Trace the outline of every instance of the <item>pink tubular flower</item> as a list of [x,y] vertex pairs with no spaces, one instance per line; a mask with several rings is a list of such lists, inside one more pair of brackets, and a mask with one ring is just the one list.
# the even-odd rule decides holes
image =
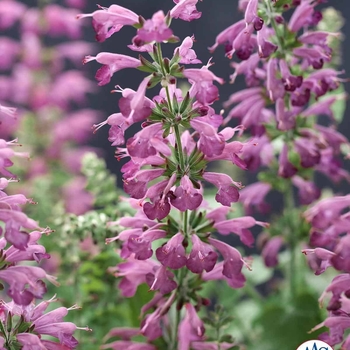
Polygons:
[[245,22],[246,21],[242,20],[238,22],[237,22],[224,30],[216,37],[215,44],[211,47],[209,47],[210,52],[212,52],[216,49],[218,45],[222,45],[226,44],[229,45],[227,51],[229,51],[234,40],[238,35],[240,33],[244,30],[245,26]]
[[204,334],[205,330],[203,323],[200,319],[195,309],[191,303],[185,303],[186,313],[184,319],[180,322],[178,332],[179,345],[178,348],[180,350],[190,350],[192,341],[198,341],[202,339]]
[[199,118],[193,118],[190,123],[193,128],[199,133],[200,137],[199,144],[199,148],[205,155],[209,157],[221,155],[225,147],[225,140],[223,135],[217,134],[216,129],[208,123],[204,122]]
[[239,201],[243,204],[245,211],[248,215],[252,213],[253,207],[256,207],[258,211],[262,213],[266,213],[270,210],[270,206],[264,201],[264,197],[269,193],[272,188],[270,184],[259,182],[257,182],[246,187],[240,191],[240,197]]
[[193,184],[187,175],[184,175],[180,182],[180,186],[178,186],[174,192],[175,198],[171,197],[170,200],[172,205],[181,211],[194,210],[198,208],[202,202],[203,198],[202,194],[198,190],[194,188]]
[[113,4],[108,8],[100,7],[101,9],[94,12],[90,14],[81,14],[77,15],[77,19],[88,17],[92,17],[92,24],[94,29],[96,33],[96,41],[102,42],[109,38],[112,35],[117,32],[125,25],[134,25],[139,22],[139,18],[137,14],[132,11],[125,8],[121,6]]
[[242,187],[241,184],[233,181],[229,175],[209,172],[205,172],[203,175],[203,179],[213,184],[219,189],[215,197],[216,201],[220,203],[225,206],[231,206],[231,202],[237,202],[239,198],[239,193],[237,189]]
[[175,0],[173,1],[177,4],[170,10],[170,17],[175,18],[175,19],[179,18],[185,21],[191,21],[200,18],[202,13],[197,11],[196,6],[198,2],[198,0]]
[[167,294],[171,292],[173,290],[177,288],[177,283],[173,280],[174,276],[175,275],[164,266],[159,266],[161,267],[155,267],[152,272],[147,274],[146,277],[146,281],[152,291],[157,290],[162,294]]
[[213,103],[218,97],[218,89],[213,83],[214,80],[222,84],[224,83],[223,79],[218,77],[214,74],[208,69],[211,64],[209,60],[208,64],[199,69],[194,68],[190,69],[185,69],[183,73],[185,77],[189,79],[192,86],[190,92],[191,97],[195,96],[199,103],[203,105],[209,105]]
[[330,198],[326,198],[320,201],[307,210],[304,214],[306,220],[312,223],[313,227],[320,229],[323,229],[327,227],[335,220],[339,217],[342,210],[350,205],[350,195],[345,196],[337,196]]
[[194,50],[192,48],[194,40],[195,42],[194,36],[190,37],[189,36],[184,39],[182,43],[179,47],[175,49],[174,54],[174,56],[177,52],[181,59],[180,59],[179,63],[186,64],[197,64],[202,63],[198,58],[197,60],[197,56]]
[[181,268],[186,265],[185,249],[182,243],[184,239],[184,235],[180,232],[175,235],[165,244],[161,247],[156,250],[156,254],[157,258],[163,265],[172,269],[177,269]]
[[222,255],[224,259],[224,262],[222,274],[228,278],[234,278],[236,274],[240,276],[242,268],[245,263],[241,255],[238,250],[225,243],[209,237],[209,243],[215,247]]
[[173,34],[172,30],[168,26],[166,23],[165,16],[163,11],[157,11],[152,17],[152,19],[146,20],[141,28],[137,31],[137,37],[133,41],[138,45],[139,40],[143,43],[140,45],[144,45],[144,43],[149,43],[154,41],[157,42],[162,42],[168,40]]
[[[41,280],[45,278],[49,278],[53,283],[54,281],[53,277],[46,274],[44,270],[38,267],[34,266],[22,266],[18,265],[16,266],[12,266],[4,270],[0,271],[0,279],[8,283],[10,287],[8,291],[8,295],[12,297],[15,303],[21,305],[29,305],[34,298],[41,299],[46,292],[46,288],[44,283]],[[27,284],[29,287],[25,288]]]
[[245,217],[241,217],[233,219],[221,221],[214,224],[214,228],[216,228],[220,234],[226,235],[232,232],[236,234],[240,237],[241,241],[248,246],[252,246],[254,239],[251,232],[247,229],[255,225],[259,225],[264,227],[268,227],[268,224],[264,222],[256,221],[253,217],[247,216]]
[[278,253],[280,250],[283,244],[283,238],[279,236],[275,236],[268,240],[268,241],[264,246],[261,254],[264,260],[265,265],[268,267],[275,267],[278,263]]
[[195,233],[191,237],[193,246],[190,254],[188,257],[186,264],[187,267],[191,272],[201,274],[204,270],[208,272],[212,270],[216,263],[218,255],[214,251],[210,245],[203,242],[200,239]]
[[124,297],[130,297],[134,296],[139,285],[146,282],[146,275],[153,272],[153,268],[157,267],[159,266],[157,262],[151,259],[145,260],[137,260],[130,257],[127,261],[118,265],[114,268],[110,268],[109,271],[117,277],[123,277],[119,284],[118,288],[120,289],[121,293]]
[[140,61],[138,59],[128,56],[120,54],[116,54],[107,52],[102,52],[95,56],[86,56],[83,61],[84,64],[93,60],[95,60],[99,63],[104,65],[96,72],[96,78],[99,82],[98,85],[101,86],[105,85],[109,83],[114,73],[120,70],[127,68],[135,68],[141,65]]
[[[303,249],[301,252],[309,257],[311,255],[310,260],[309,258],[309,263],[311,267],[315,271],[315,275],[319,275],[323,273],[328,267],[332,266],[331,261],[330,263],[331,259],[335,256],[335,253],[323,248],[317,248],[313,249]],[[312,261],[313,255],[318,261]]]

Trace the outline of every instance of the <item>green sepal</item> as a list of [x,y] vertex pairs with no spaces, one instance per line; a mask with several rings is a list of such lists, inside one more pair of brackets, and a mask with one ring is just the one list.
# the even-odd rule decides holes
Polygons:
[[191,104],[192,100],[190,97],[189,92],[187,92],[185,97],[181,103],[180,110],[179,109],[180,114],[184,114],[189,108]]
[[183,72],[184,70],[184,66],[180,66],[180,65],[176,63],[177,64],[172,65],[170,69],[170,75],[180,78],[184,78]]
[[164,67],[166,72],[169,73],[170,73],[170,62],[168,58],[166,56],[163,60],[163,65]]
[[292,150],[288,152],[288,159],[292,165],[298,168],[300,165],[301,159],[300,154]]
[[179,49],[178,47],[175,51],[175,53],[170,61],[169,66],[170,64],[170,69],[172,69],[174,65],[178,65],[178,64],[181,59],[181,57],[179,53]]
[[169,10],[165,17],[165,22],[168,27],[170,27],[172,19],[171,14],[170,16],[170,12]]
[[13,313],[9,312],[7,317],[6,326],[7,332],[10,333],[12,329],[12,314]]
[[1,320],[0,323],[0,334],[3,334],[4,337],[6,334],[5,330],[4,325]]
[[152,88],[157,85],[157,84],[161,82],[162,78],[161,76],[156,73],[153,73],[153,76],[149,82],[148,86],[146,87],[148,88]]
[[164,138],[168,137],[170,133],[170,127],[167,126],[164,130],[162,136]]
[[172,35],[167,41],[169,43],[178,43],[180,40],[180,38],[176,36]]
[[30,322],[26,322],[22,321],[18,323],[18,328],[16,324],[16,327],[15,331],[16,335],[18,333],[23,333],[27,331],[31,326],[31,323]]
[[149,61],[144,57],[141,55],[139,55],[139,58],[141,62],[142,66],[137,68],[141,70],[142,70],[141,68],[145,69],[144,70],[144,72],[147,68],[150,73],[157,72],[158,70],[158,69],[153,63]]
[[162,63],[159,60],[158,49],[156,45],[155,46],[154,44],[153,49],[152,57],[157,64],[159,65]]
[[175,93],[172,100],[172,104],[174,112],[177,113],[179,112],[179,106]]

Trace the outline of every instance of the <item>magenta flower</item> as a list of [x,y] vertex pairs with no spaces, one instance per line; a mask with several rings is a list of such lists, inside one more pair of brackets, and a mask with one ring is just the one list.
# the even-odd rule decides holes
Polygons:
[[198,101],[203,105],[209,105],[218,99],[218,89],[213,83],[214,80],[222,84],[224,83],[223,79],[216,76],[216,75],[209,71],[210,64],[210,60],[207,65],[202,67],[201,69],[191,68],[193,69],[185,69],[183,75],[188,78],[192,85],[190,92],[191,97],[195,96]]
[[159,266],[161,267],[155,267],[152,272],[148,273],[146,276],[146,281],[152,291],[154,290],[158,290],[162,294],[167,294],[171,292],[173,290],[177,288],[177,283],[173,280],[174,276],[175,275],[164,266]]
[[77,15],[77,19],[78,18],[92,17],[92,24],[94,29],[96,33],[96,40],[102,42],[109,38],[112,35],[117,32],[125,25],[134,25],[139,22],[139,18],[137,14],[132,11],[118,5],[114,4],[108,8],[100,7],[101,9],[94,12],[90,14],[83,14]]
[[205,330],[203,323],[199,317],[195,309],[191,303],[185,303],[186,312],[185,316],[179,324],[178,336],[179,340],[179,345],[178,350],[189,350],[192,348],[191,344],[193,341],[197,341],[202,340]]
[[175,19],[179,18],[185,21],[191,21],[200,18],[202,13],[197,11],[196,6],[198,2],[198,0],[174,0],[175,5],[170,11],[170,17],[175,18]]
[[155,41],[156,42],[161,42],[166,41],[172,37],[173,33],[171,29],[167,25],[165,16],[163,11],[157,11],[152,17],[152,19],[146,20],[143,24],[142,28],[137,31],[137,37],[133,40],[136,45],[141,46],[137,44],[140,42],[143,44]]
[[187,259],[185,253],[185,249],[182,243],[184,239],[183,233],[179,232],[171,238],[168,242],[161,247],[156,250],[156,257],[163,265],[172,269],[177,269],[181,268],[186,265],[186,261]]
[[[335,257],[335,253],[323,248],[316,248],[314,249],[303,249],[302,252],[303,254],[307,255],[309,259],[309,263],[311,267],[315,272],[315,276],[323,273],[328,267],[332,266],[331,261],[332,258]],[[315,259],[312,258],[317,258]]]
[[140,260],[144,260],[148,259],[153,255],[153,251],[151,245],[155,240],[166,237],[166,231],[158,229],[157,225],[145,231],[140,235],[130,235],[128,239],[127,246],[129,251],[135,253],[134,258]]
[[321,194],[321,191],[313,182],[304,180],[304,179],[299,176],[296,175],[292,177],[292,182],[298,189],[298,196],[301,204],[306,205],[311,204],[311,203],[319,198]]
[[211,157],[220,155],[223,151],[225,147],[225,139],[223,135],[217,133],[214,127],[209,124],[204,122],[200,118],[192,119],[190,123],[193,128],[198,132],[200,136],[199,143],[199,148],[206,156]]
[[225,243],[209,237],[209,243],[212,245],[220,252],[224,259],[223,266],[222,274],[228,278],[228,279],[232,279],[241,278],[242,273],[241,272],[243,265],[246,264],[238,250],[232,247]]
[[189,36],[185,38],[180,46],[174,50],[174,55],[178,54],[179,55],[181,59],[180,59],[179,63],[188,64],[198,64],[202,63],[198,58],[197,60],[197,56],[195,52],[192,48],[193,44],[195,40],[194,36],[190,37]]
[[171,197],[170,201],[173,206],[181,211],[194,210],[199,207],[202,202],[203,197],[199,190],[195,189],[192,182],[186,174],[181,178],[180,185],[175,189],[174,194],[175,198]]
[[83,61],[84,64],[93,60],[95,60],[99,63],[103,65],[96,73],[96,78],[99,82],[98,85],[101,86],[105,85],[109,83],[114,73],[120,70],[127,68],[136,68],[141,65],[140,60],[132,57],[120,54],[115,54],[107,52],[102,52],[95,56],[86,56]]
[[123,277],[119,284],[118,288],[120,289],[121,293],[124,297],[130,297],[134,296],[139,285],[146,282],[146,275],[150,273],[153,274],[153,268],[158,266],[157,262],[151,259],[145,260],[136,260],[132,258],[128,258],[127,262],[121,263],[114,268],[111,268],[110,271],[112,273],[117,277]]
[[216,49],[218,45],[223,45],[227,44],[228,46],[226,51],[230,51],[232,48],[232,43],[238,35],[240,33],[244,30],[246,25],[244,20],[240,20],[242,21],[237,22],[224,30],[216,37],[215,44],[211,47],[208,49],[212,52]]
[[214,224],[214,228],[216,228],[220,234],[226,235],[232,232],[236,234],[240,237],[241,241],[248,246],[252,246],[254,239],[251,232],[247,229],[255,225],[259,225],[264,227],[268,227],[268,224],[264,222],[256,221],[253,217],[247,216],[228,220],[221,221]]
[[204,270],[208,272],[212,270],[216,263],[218,256],[209,244],[202,242],[199,237],[194,233],[191,237],[193,246],[190,254],[188,257],[186,264],[187,267],[191,272],[201,274]]
[[8,291],[8,295],[13,299],[16,304],[23,305],[29,305],[34,298],[41,299],[46,292],[46,288],[44,283],[40,280],[47,278],[52,282],[54,282],[53,277],[46,274],[44,270],[38,267],[34,266],[22,266],[18,265],[16,266],[12,266],[4,270],[0,271],[0,277],[3,281],[7,282],[10,286]]
[[233,181],[229,175],[209,172],[205,172],[203,175],[204,180],[208,181],[218,188],[218,191],[215,197],[216,201],[220,203],[225,206],[231,206],[231,202],[237,202],[239,198],[239,194],[237,188],[241,188],[241,184]]
[[27,9],[27,7],[22,3],[17,1],[7,0],[2,0],[0,6],[0,29],[3,30],[7,29],[13,26],[24,14]]
[[264,246],[262,252],[262,256],[264,260],[265,265],[268,267],[274,267],[278,265],[278,253],[280,250],[283,244],[283,238],[280,236],[275,236],[268,240],[268,241]]
[[264,199],[271,189],[271,185],[266,183],[258,182],[246,187],[240,191],[240,197],[239,201],[243,204],[246,214],[251,214],[254,207],[256,207],[259,212],[263,213],[267,213],[270,209],[269,204],[264,201]]

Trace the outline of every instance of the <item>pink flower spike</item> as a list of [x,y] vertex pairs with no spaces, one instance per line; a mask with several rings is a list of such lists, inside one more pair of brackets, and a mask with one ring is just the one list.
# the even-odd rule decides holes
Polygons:
[[202,13],[197,11],[196,6],[198,2],[198,0],[175,0],[173,1],[177,4],[170,11],[170,17],[177,19],[179,18],[185,21],[191,21],[200,18]]
[[113,4],[108,8],[102,8],[90,14],[81,14],[77,15],[77,19],[89,17],[92,17],[92,24],[94,29],[96,33],[96,40],[100,42],[104,41],[112,35],[117,32],[125,25],[134,25],[139,22],[139,17],[136,13],[121,6]]

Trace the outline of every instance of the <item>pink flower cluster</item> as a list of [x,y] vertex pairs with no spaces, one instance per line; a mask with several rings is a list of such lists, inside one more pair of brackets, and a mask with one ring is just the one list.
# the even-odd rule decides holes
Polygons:
[[[82,33],[82,22],[76,21],[77,9],[60,6],[52,2],[40,8],[26,6],[23,1],[5,0],[0,3],[0,28],[3,34],[13,33],[7,36],[0,36],[1,57],[0,62],[0,137],[8,138],[15,134],[25,118],[33,119],[34,131],[41,135],[51,135],[42,139],[40,144],[29,145],[32,156],[40,149],[46,149],[31,162],[28,174],[31,179],[49,173],[51,164],[58,161],[66,171],[75,177],[62,194],[65,198],[67,211],[80,214],[91,208],[92,198],[82,189],[76,186],[77,181],[81,181],[79,174],[82,156],[88,151],[93,151],[92,147],[83,145],[91,136],[90,125],[98,120],[99,112],[89,109],[75,109],[86,104],[86,96],[95,90],[95,85],[73,66],[80,67],[82,57],[94,47],[90,44],[80,40]],[[85,1],[67,1],[67,4],[81,8]],[[80,197],[81,206],[73,206],[77,196]],[[17,115],[10,109],[6,105],[17,106]],[[47,46],[47,40],[57,42],[56,46]],[[75,144],[81,145],[79,149],[71,147]],[[75,189],[76,196],[72,195],[71,188]],[[33,135],[32,141],[38,142]],[[67,37],[70,42],[63,42]]]
[[[81,328],[77,327],[74,323],[62,321],[69,311],[76,309],[76,305],[70,308],[60,307],[45,313],[50,304],[58,300],[53,298],[35,305],[34,303],[24,306],[11,302],[7,303],[3,302],[0,307],[0,322],[4,325],[12,323],[14,327],[5,335],[0,337],[0,349],[4,350],[16,345],[20,345],[22,349],[32,350],[33,349],[52,350],[75,349],[79,342],[74,338],[73,333],[78,329],[90,331],[89,327]],[[59,343],[41,337],[47,335],[59,339]]]
[[[13,147],[17,146],[16,140],[9,143],[0,138],[0,173],[4,176],[10,176],[10,179],[0,177],[0,210],[1,232],[3,236],[0,240],[0,281],[6,285],[1,285],[2,289],[6,287],[7,295],[13,300],[7,304],[2,298],[0,308],[0,348],[5,350],[11,348],[17,344],[23,345],[23,349],[72,349],[76,347],[77,342],[72,335],[77,327],[71,323],[63,322],[63,317],[67,314],[68,309],[62,308],[43,314],[51,301],[41,303],[35,307],[34,303],[35,299],[42,299],[46,291],[45,279],[56,284],[55,278],[47,273],[40,267],[32,265],[24,265],[28,261],[34,261],[38,263],[43,259],[47,259],[51,257],[46,252],[45,247],[39,244],[38,241],[42,235],[50,233],[50,229],[41,229],[38,224],[21,211],[21,206],[27,203],[36,204],[21,194],[15,194],[9,195],[4,191],[10,182],[17,182],[7,168],[12,165],[12,157],[17,156],[23,156],[23,154],[14,151]],[[46,334],[58,338],[59,343],[41,339],[41,334]]]
[[348,297],[350,288],[350,268],[348,254],[350,250],[350,243],[349,226],[350,214],[348,210],[350,202],[350,195],[345,196],[337,196],[323,199],[312,206],[305,212],[305,218],[311,223],[312,227],[310,239],[310,246],[317,247],[304,249],[303,253],[307,256],[310,267],[314,270],[316,275],[322,274],[327,268],[332,267],[343,273],[336,276],[321,296],[320,301],[322,303],[326,296],[331,295],[327,308],[328,312],[328,317],[319,325],[314,328],[315,330],[325,326],[329,328],[329,332],[322,333],[320,337],[332,346],[342,343],[342,349],[350,349],[350,337],[348,336],[344,339],[344,332],[350,328],[349,315],[349,301]]
[[[328,45],[329,38],[338,35],[313,29],[323,17],[315,8],[319,1],[303,0],[275,8],[273,2],[263,4],[258,1],[240,1],[239,9],[245,12],[245,19],[234,24],[218,35],[212,51],[219,45],[225,45],[226,54],[231,57],[234,53],[243,61],[230,63],[236,71],[230,76],[233,83],[239,74],[245,77],[247,88],[231,95],[224,105],[228,112],[224,122],[229,123],[233,119],[238,119],[244,129],[249,129],[252,137],[240,155],[242,164],[248,169],[255,171],[261,167],[268,169],[265,176],[258,175],[262,181],[248,186],[242,190],[240,200],[249,214],[254,207],[265,214],[270,209],[265,200],[266,195],[273,189],[280,190],[278,177],[288,179],[297,190],[300,204],[307,205],[318,199],[321,192],[313,181],[310,170],[315,170],[327,176],[333,181],[350,180],[349,173],[341,167],[341,146],[349,143],[347,139],[335,129],[336,121],[332,107],[340,100],[345,98],[344,94],[325,96],[330,92],[337,89],[343,80],[338,76],[343,73],[322,65],[331,61],[331,49]],[[276,265],[278,261],[276,255],[283,243],[283,239],[279,238],[267,245],[263,253],[269,266]],[[326,127],[318,124],[317,115],[327,115],[330,125]],[[289,22],[284,17],[293,9]]]

